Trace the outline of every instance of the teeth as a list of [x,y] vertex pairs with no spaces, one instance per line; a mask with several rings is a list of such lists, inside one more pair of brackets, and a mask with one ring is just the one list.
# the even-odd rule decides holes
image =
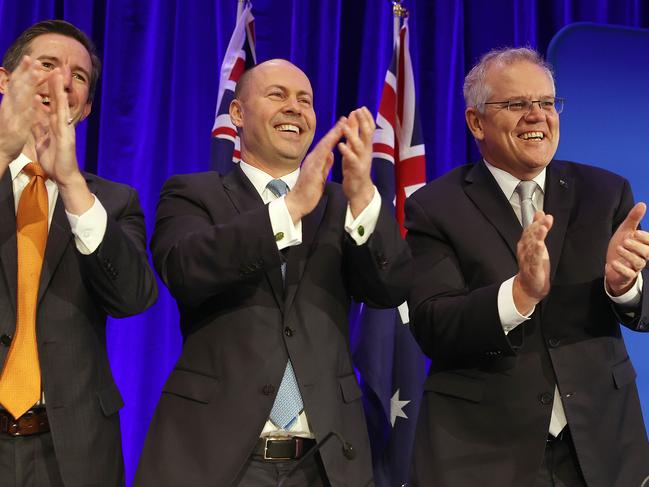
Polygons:
[[42,98],[42,103],[49,106],[50,102],[49,96],[43,95]]
[[300,129],[296,126],[291,124],[284,124],[276,126],[278,127],[275,128],[280,131],[286,132],[291,132],[299,134],[300,133]]
[[543,140],[544,136],[543,132],[535,131],[533,132],[527,132],[520,135],[518,137],[524,140],[535,139]]

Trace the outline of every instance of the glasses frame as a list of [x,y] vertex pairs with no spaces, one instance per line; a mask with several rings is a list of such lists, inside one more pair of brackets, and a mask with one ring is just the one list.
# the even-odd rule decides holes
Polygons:
[[[564,106],[565,102],[565,98],[561,97],[553,97],[554,104],[551,110],[546,109],[541,106],[541,102],[542,103],[549,100],[537,100],[515,99],[500,101],[485,102],[481,105],[501,105],[501,108],[505,108],[509,111],[513,113],[521,113],[528,114],[533,108],[534,104],[538,105],[540,110],[544,112],[552,111],[557,114],[562,113]],[[512,110],[510,107],[513,102],[519,102],[524,101],[529,102],[529,108],[526,110]],[[557,110],[557,102],[561,106]]]

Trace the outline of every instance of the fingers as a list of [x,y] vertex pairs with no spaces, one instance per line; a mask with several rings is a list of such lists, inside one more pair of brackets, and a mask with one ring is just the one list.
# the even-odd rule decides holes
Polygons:
[[70,112],[67,95],[64,89],[63,77],[59,69],[55,68],[48,80],[49,91],[50,95],[50,104],[51,114],[55,114],[55,124],[59,130],[65,129],[66,126],[69,125],[70,116]]
[[629,212],[627,216],[620,226],[624,230],[636,230],[638,227],[640,222],[644,216],[646,212],[646,204],[642,202],[638,202]]

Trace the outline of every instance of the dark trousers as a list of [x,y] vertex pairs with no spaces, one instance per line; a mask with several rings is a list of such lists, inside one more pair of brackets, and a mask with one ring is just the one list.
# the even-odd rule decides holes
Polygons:
[[0,486],[5,487],[64,487],[55,456],[51,432],[33,435],[20,437],[13,437],[4,433],[0,433]]
[[546,445],[544,458],[536,479],[534,487],[587,487],[579,466],[578,460],[569,429],[566,427],[562,433],[556,438],[549,439]]
[[266,461],[252,457],[248,461],[238,478],[233,485],[237,487],[278,487],[280,482],[284,481],[281,487],[330,487],[326,474],[319,455],[315,454],[308,459],[295,471],[287,479],[286,476],[299,460],[277,461]]

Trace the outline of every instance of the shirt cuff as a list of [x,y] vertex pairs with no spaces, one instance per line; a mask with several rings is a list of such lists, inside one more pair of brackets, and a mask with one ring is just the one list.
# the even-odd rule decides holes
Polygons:
[[627,292],[617,297],[613,296],[608,292],[605,279],[604,285],[605,291],[613,303],[625,308],[632,308],[636,306],[640,303],[642,297],[643,283],[642,273],[639,273],[636,280],[635,285],[630,288]]
[[354,220],[350,206],[348,203],[345,219],[345,229],[355,242],[359,246],[364,244],[369,238],[376,227],[381,209],[381,197],[376,187],[374,187],[374,195],[371,201]]
[[301,220],[294,224],[285,202],[285,196],[270,202],[268,206],[270,220],[273,233],[279,250],[292,246],[300,245],[302,242],[302,229]]
[[104,237],[107,225],[107,212],[97,197],[93,193],[94,203],[84,214],[78,216],[70,213],[66,209],[66,215],[68,219],[72,232],[75,237],[75,243],[78,250],[81,254],[86,255],[92,254],[98,247],[101,243]]
[[515,305],[513,295],[513,284],[515,276],[514,276],[502,283],[499,289],[497,300],[499,316],[504,333],[507,334],[525,321],[529,320],[534,311],[534,307],[526,316],[519,313]]

